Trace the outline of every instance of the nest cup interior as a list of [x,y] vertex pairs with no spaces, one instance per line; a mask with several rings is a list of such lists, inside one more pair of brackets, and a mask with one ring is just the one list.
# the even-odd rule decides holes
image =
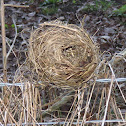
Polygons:
[[64,86],[64,87],[68,86],[73,87],[80,86],[82,83],[87,81],[92,77],[98,62],[97,59],[97,54],[96,47],[93,43],[91,38],[89,36],[85,31],[85,30],[75,25],[68,25],[64,24],[61,22],[46,22],[42,24],[41,24],[39,28],[32,32],[29,42],[30,47],[29,48],[29,58],[32,69],[33,72],[37,73],[39,80],[46,84],[52,83],[58,86]]

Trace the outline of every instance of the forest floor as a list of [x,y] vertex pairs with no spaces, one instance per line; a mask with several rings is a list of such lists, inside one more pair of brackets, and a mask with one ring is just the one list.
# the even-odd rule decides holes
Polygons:
[[[84,17],[85,15],[85,22],[83,27],[87,30],[90,35],[93,36],[93,40],[99,45],[101,51],[107,51],[111,53],[112,54],[116,53],[126,48],[126,19],[124,15],[120,14],[114,14],[114,10],[120,8],[123,4],[124,6],[124,2],[110,1],[105,1],[101,2],[90,0],[74,0],[76,1],[69,0],[65,0],[62,2],[56,2],[52,4],[51,2],[43,2],[43,0],[39,1],[39,0],[34,1],[30,0],[24,1],[26,0],[5,0],[6,5],[7,4],[22,5],[29,5],[29,8],[6,7],[5,12],[5,17],[6,36],[9,40],[9,44],[11,44],[15,36],[15,30],[14,21],[16,24],[18,34],[16,40],[15,45],[13,49],[16,55],[16,57],[15,57],[12,52],[8,59],[8,74],[11,73],[11,74],[16,70],[17,66],[17,60],[18,58],[22,59],[22,60],[21,64],[25,59],[25,55],[22,53],[25,52],[25,48],[27,51],[27,42],[29,38],[31,29],[36,29],[39,25],[40,24],[46,21],[49,21],[58,19],[67,23],[70,23],[80,25],[80,23]],[[0,50],[0,71],[2,74],[2,49],[1,47]],[[2,44],[2,43],[0,40],[0,44],[2,48]]]
[[[36,29],[39,25],[40,24],[46,21],[49,21],[58,19],[67,23],[70,23],[80,25],[80,21],[82,20],[84,16],[86,16],[84,22],[85,20],[84,26],[83,26],[93,38],[95,42],[99,44],[101,51],[108,51],[113,54],[118,52],[126,48],[126,20],[125,16],[121,15],[114,15],[113,11],[125,4],[123,3],[124,2],[120,3],[114,1],[110,1],[106,2],[106,1],[97,3],[99,2],[97,1],[93,2],[92,0],[83,1],[85,0],[80,1],[78,0],[74,1],[64,0],[64,2],[58,2],[53,4],[49,3],[45,3],[42,1],[34,1],[26,0],[28,1],[20,0],[5,0],[6,5],[7,4],[24,5],[29,5],[29,8],[28,8],[6,7],[5,12],[5,17],[6,36],[9,40],[9,44],[11,44],[15,36],[15,31],[14,22],[16,23],[17,31],[18,33],[15,44],[14,49],[13,49],[17,57],[18,58],[22,58],[22,60],[25,60],[25,55],[24,57],[23,53],[26,48],[26,43],[29,38],[31,29]],[[12,52],[8,59],[8,74],[11,72],[16,70],[17,66],[16,59]],[[0,68],[2,71],[2,49],[1,47],[0,50]],[[2,44],[2,43],[0,40],[0,44],[2,48]],[[19,53],[21,53],[22,52],[21,56]]]
[[[63,2],[57,2],[53,3],[42,0],[5,0],[6,5],[7,4],[20,5],[29,5],[29,7],[21,7],[23,8],[17,7],[6,7],[5,10],[5,18],[6,38],[8,42],[7,47],[7,52],[9,49],[9,44],[11,45],[13,41],[16,34],[15,31],[15,25],[17,29],[17,32],[16,41],[14,45],[13,52],[9,55],[8,60],[7,66],[8,76],[8,82],[12,82],[16,71],[20,63],[21,66],[25,61],[28,44],[28,40],[30,36],[30,32],[34,29],[38,28],[40,24],[45,22],[46,21],[50,21],[58,19],[67,23],[74,24],[81,26],[81,24],[84,17],[84,23],[82,27],[91,35],[95,43],[99,46],[101,53],[106,52],[106,56],[107,55],[109,54],[110,58],[116,53],[117,53],[125,49],[126,47],[126,12],[124,14],[120,13],[116,13],[115,9],[116,10],[119,9],[122,5],[126,4],[123,0],[112,0],[114,1],[109,0],[105,0],[101,1],[97,0],[63,0]],[[2,79],[3,75],[2,54],[2,49],[1,32],[0,35],[0,76]],[[126,77],[126,61],[119,65],[121,65],[124,73],[123,76],[117,76],[120,77]],[[123,109],[126,113],[126,109],[124,109],[126,107],[124,104]],[[122,92],[126,91],[125,87]],[[1,27],[1,22],[0,25]]]

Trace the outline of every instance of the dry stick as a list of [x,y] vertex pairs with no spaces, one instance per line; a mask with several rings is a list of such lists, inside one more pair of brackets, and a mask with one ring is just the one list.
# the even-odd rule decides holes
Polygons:
[[[124,100],[125,103],[126,103],[126,99],[125,96],[124,96],[122,91],[120,87],[116,78],[115,78],[115,81],[117,85]],[[126,49],[125,49],[120,53],[121,54],[121,58],[125,58],[126,55]],[[114,76],[115,77],[115,75],[114,72],[110,64],[110,69],[111,69],[112,73]],[[117,61],[120,61],[121,59],[117,59]],[[116,109],[118,109],[116,104]],[[121,113],[120,114],[121,115]],[[122,116],[121,117],[122,117]],[[123,118],[122,119],[123,119]]]
[[[106,98],[105,98],[107,102],[107,94],[109,94],[109,83],[105,85],[105,88],[106,92],[105,90]],[[110,104],[108,104],[108,110],[107,108],[108,115],[107,113],[106,119],[111,119],[109,118],[110,112]],[[109,69],[107,72],[106,70],[106,75],[103,77],[108,78],[110,71]],[[106,126],[109,126],[109,124],[108,122]],[[105,69],[106,69],[106,68],[105,67]],[[110,96],[110,98],[111,98],[111,97]]]
[[125,121],[125,120],[119,107],[118,110],[123,121]]
[[86,120],[87,110],[88,112],[90,102],[91,100],[94,89],[96,83],[94,83],[90,94],[89,99],[85,107],[86,107],[85,110],[85,111],[81,125],[82,126],[85,124]]
[[8,110],[4,103],[3,102],[1,98],[0,100],[1,104],[2,104],[8,113],[9,115],[16,125],[17,126],[19,126],[15,120],[12,115]]
[[[3,57],[3,72],[4,76],[3,74],[3,79],[6,84],[7,80],[7,58],[9,55],[9,54],[11,51],[13,47],[12,47],[8,53],[8,54],[7,56],[6,47],[6,42],[5,37],[6,39],[5,30],[5,13],[4,12],[5,6],[21,7],[27,7],[25,6],[18,6],[6,4],[4,4],[4,0],[1,0],[1,22],[2,36],[2,43]],[[9,95],[7,91],[7,87],[5,86],[3,89],[3,95],[6,94],[4,97],[4,103],[6,104],[8,100],[8,97]]]
[[[7,64],[6,51],[6,42],[5,37],[6,39],[5,30],[5,21],[4,8],[4,0],[1,0],[1,22],[2,36],[2,43],[3,57],[3,74],[4,72],[3,78],[4,82],[7,82]],[[4,87],[4,91],[6,91],[6,87]]]
[[[109,104],[110,96],[111,95],[112,85],[113,85],[113,82],[115,77],[115,74],[114,74],[113,70],[110,64],[109,64],[109,67],[110,67],[112,74],[112,80],[111,80],[110,90],[109,90],[108,98],[106,103],[106,109],[105,110],[104,118],[103,118],[102,126],[104,126],[105,120],[106,119],[107,111],[108,110],[108,104]],[[120,60],[124,59],[126,57],[126,48],[124,50],[116,55],[115,55],[109,63],[111,63],[113,65],[120,61]],[[117,80],[116,82],[118,86]],[[125,98],[123,97],[124,100],[125,101]],[[124,95],[121,95],[124,96]],[[122,92],[121,93],[122,94]],[[119,86],[118,87],[119,87]],[[120,89],[120,88],[119,88]]]
[[77,106],[78,112],[78,118],[77,121],[79,126],[80,114],[81,110],[80,101],[79,103],[80,99],[80,95],[81,93],[79,87],[78,90],[78,108]]
[[[23,104],[24,102],[23,106],[18,99],[19,104],[23,107],[24,111],[24,113],[27,112],[27,114],[31,116],[31,117],[35,122],[35,123],[39,125],[38,122],[33,118],[35,117],[32,117],[31,113],[29,111],[25,106],[26,106],[25,103],[25,97],[23,97]],[[9,92],[11,92],[11,93],[15,99],[19,98],[13,94],[11,90],[7,87]],[[26,92],[28,91],[24,92],[24,95],[23,96],[28,93]],[[26,84],[26,86],[27,86],[27,85]],[[26,89],[25,88],[25,90],[26,90]],[[22,92],[23,94],[23,91]]]
[[[35,98],[35,96],[34,96],[34,89],[32,88],[33,86],[32,86],[29,84],[29,101],[30,101],[30,106],[32,107],[30,109],[32,117],[36,120],[36,117],[34,116],[35,115],[35,112],[36,110],[35,110],[34,105],[35,103],[34,103],[32,98]],[[31,120],[31,122],[33,122],[33,126],[35,126],[35,123],[34,120]],[[35,111],[34,110],[35,110]]]
[[124,50],[119,53],[115,54],[111,60],[108,62],[112,65],[115,65],[117,63],[121,60],[125,59],[126,55],[126,47]]
[[[4,8],[5,10],[4,5],[4,0],[1,0],[1,23],[2,37],[2,44],[3,58],[3,75],[4,73],[3,77],[3,80],[6,84],[7,80],[7,62],[6,53],[7,55],[6,50],[6,42],[5,37],[6,39],[5,30],[5,17]],[[7,86],[3,87],[3,94],[4,102],[6,105],[8,101],[8,97],[9,95],[7,91],[7,87],[5,87]],[[5,120],[5,126],[7,122],[7,117],[5,114],[6,120],[5,118],[6,122]]]
[[[8,4],[4,4],[4,0],[1,0],[1,23],[2,37],[2,43],[3,57],[3,75],[4,73],[3,78],[4,82],[7,83],[7,58],[9,55],[12,49],[15,42],[15,41],[13,43],[11,47],[9,52],[8,53],[7,55],[6,48],[6,41],[5,37],[6,39],[5,30],[5,13],[4,12],[5,6],[21,7],[30,7],[28,6],[24,6],[20,5],[22,6]],[[6,85],[3,89],[4,103],[7,104],[8,100],[9,92],[7,92],[7,88]],[[16,39],[16,37],[18,36],[14,35],[16,36],[14,40],[17,40]],[[15,28],[16,30],[16,27]],[[5,123],[6,125],[6,122]]]
[[[119,89],[123,99],[124,99],[125,104],[126,103],[126,99],[125,96],[124,96],[122,91],[120,87],[116,78],[115,79],[115,81]],[[125,58],[126,54],[126,48],[123,52],[122,50],[122,54],[120,53],[122,55],[119,59],[118,57],[116,61],[115,59],[115,63],[119,61],[124,58]],[[115,76],[114,71],[113,74]],[[111,67],[111,69],[112,69],[112,68]]]
[[[114,113],[115,113],[116,119],[119,119],[118,114],[118,112],[119,114],[118,109],[115,98],[113,98],[115,99],[111,98],[112,105]],[[120,125],[120,122],[117,123]]]
[[2,110],[0,106],[0,116],[1,114],[0,122],[5,122],[4,116],[3,113],[3,108]]
[[5,37],[6,39],[5,30],[5,21],[4,8],[4,0],[1,0],[1,22],[2,36],[2,46],[3,50],[2,48],[3,52],[3,69],[4,77],[4,81],[7,82],[7,65],[6,52],[6,42]]
[[104,126],[105,121],[107,113],[109,102],[112,89],[112,86],[114,81],[115,75],[114,77],[113,71],[110,64],[109,65],[109,66],[112,72],[112,77],[109,91],[107,100],[106,105],[105,111],[103,119],[102,124],[101,126]]
[[124,96],[122,91],[117,81],[117,80],[116,78],[116,83],[118,87],[123,98],[126,104],[126,100],[125,96]]
[[[77,95],[75,95],[75,97],[70,109],[68,113],[66,119],[65,117],[65,121],[64,125],[62,126],[65,126],[65,124],[67,121],[70,114],[73,108],[75,103],[76,103]],[[70,122],[67,123],[69,125]]]
[[[76,115],[78,111],[78,106],[81,108],[82,105],[81,104],[84,94],[85,90],[83,90],[81,94],[80,98],[77,102],[75,106],[75,111],[73,108],[73,113],[70,120],[68,121],[71,123],[66,125],[69,126],[69,125],[72,126],[72,124]],[[77,126],[79,125],[78,119],[77,121]],[[78,95],[77,96],[78,98]],[[80,107],[80,105],[81,105],[81,106]]]
[[[97,120],[99,120],[100,111],[103,99],[104,91],[105,93],[105,88],[103,88],[100,101],[98,111]],[[95,125],[98,126],[98,124]]]
[[[85,90],[81,91],[81,96],[79,101],[78,104],[80,108],[80,110],[79,110],[81,112],[83,109],[81,109],[82,108],[82,104],[83,104],[84,93],[85,93]],[[77,120],[78,122],[77,124],[79,126],[80,117],[79,117],[79,119]],[[82,116],[80,115],[80,116]]]
[[12,45],[11,45],[6,57],[7,57],[7,59],[10,54],[13,48],[16,41],[17,35],[17,28],[16,23],[14,17],[14,15],[12,15],[12,20],[14,24],[15,30],[15,35]]
[[4,4],[5,8],[6,6],[11,7],[25,7],[25,8],[30,6],[26,5],[18,5],[8,4]]
[[[33,106],[34,116],[33,116],[36,120],[37,116],[37,113],[34,111],[37,111],[37,104],[36,106],[38,97],[37,93],[38,95],[38,89],[36,88],[34,89],[32,89],[34,93],[33,94],[35,99],[33,99]],[[34,123],[34,125],[35,125],[35,124]]]
[[[5,39],[8,46],[11,47],[9,43],[10,42],[12,42],[12,40],[7,37]],[[14,51],[13,52],[13,48],[12,51],[15,57],[16,57],[16,55]],[[1,38],[3,36],[1,35],[0,35]]]
[[[75,105],[72,111],[72,114],[70,119],[69,120],[69,124],[67,124],[67,126],[71,126],[73,122],[76,115],[77,115],[78,109],[79,104],[80,106],[81,99],[79,99]],[[78,126],[78,122],[79,123],[77,119],[77,126]],[[85,91],[84,89],[83,93]],[[78,99],[78,94],[77,97]],[[76,94],[77,94],[77,93],[76,92]],[[80,96],[80,98],[81,98],[81,97]]]
[[96,103],[96,101],[98,97],[99,92],[99,88],[98,87],[97,93],[95,97],[95,99],[91,110],[89,119],[89,121],[91,117]]

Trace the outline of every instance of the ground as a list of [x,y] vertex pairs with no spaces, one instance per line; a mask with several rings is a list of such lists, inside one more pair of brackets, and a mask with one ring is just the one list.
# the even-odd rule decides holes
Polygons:
[[[99,46],[100,52],[101,53],[106,52],[101,58],[105,58],[109,61],[114,54],[119,52],[125,49],[126,47],[126,11],[125,12],[119,11],[119,8],[126,4],[126,2],[122,0],[100,0],[102,1],[96,0],[65,0],[61,1],[59,0],[55,1],[47,0],[46,1],[42,0],[5,0],[6,5],[7,4],[22,5],[29,5],[29,7],[22,7],[24,8],[16,7],[6,7],[5,10],[5,23],[7,42],[8,42],[7,46],[7,51],[9,50],[9,46],[8,45],[12,43],[16,34],[15,31],[15,25],[17,29],[17,35],[15,44],[13,50],[13,52],[9,55],[8,60],[7,66],[8,76],[8,81],[11,82],[13,81],[13,78],[18,67],[23,64],[26,58],[26,54],[28,45],[28,40],[30,36],[30,32],[34,29],[38,28],[40,24],[46,21],[50,21],[58,19],[67,23],[74,24],[84,28],[92,37],[95,43]],[[0,75],[1,79],[3,76],[2,69],[3,71],[2,58],[2,49],[1,32],[0,35]],[[119,67],[124,68],[123,69],[123,74],[118,73],[119,72],[119,68],[115,71],[117,72],[117,77],[126,77],[126,62],[121,63],[123,64],[119,64]],[[120,101],[120,96],[118,100],[118,106],[120,103],[120,108],[121,106],[125,113],[126,111],[125,106],[121,105],[122,99]],[[52,89],[52,92],[49,93],[54,95],[53,92],[54,91],[60,94],[60,90],[57,91],[57,89]],[[40,94],[45,96],[48,91],[43,93],[46,93],[44,94]],[[48,100],[45,102],[48,102],[49,96],[48,96],[46,100]],[[119,91],[114,92],[118,95]],[[63,109],[68,108],[66,107],[64,108],[60,108]],[[122,85],[123,88],[125,85],[124,83],[124,86]],[[124,92],[126,89],[123,89]],[[84,18],[84,22],[83,24],[83,20]]]
[[[33,29],[37,28],[39,24],[44,22],[47,21],[58,19],[67,23],[71,23],[79,25],[81,25],[80,22],[82,21],[83,17],[85,17],[83,26],[93,38],[94,42],[95,42],[99,45],[102,52],[104,51],[108,51],[113,54],[122,50],[126,47],[126,31],[125,24],[126,20],[125,16],[121,15],[115,15],[113,11],[124,5],[124,2],[112,1],[107,0],[109,1],[98,2],[98,0],[94,1],[90,0],[74,0],[76,1],[68,0],[63,0],[63,2],[56,2],[52,4],[49,0],[48,1],[50,2],[43,2],[43,0],[39,1],[29,0],[26,1],[22,0],[5,0],[6,5],[7,4],[24,5],[29,5],[29,8],[26,8],[6,7],[5,12],[5,18],[6,36],[9,40],[10,45],[14,39],[15,33],[14,22],[15,22],[16,23],[18,35],[15,44],[14,51],[18,59],[21,56],[23,61],[25,59],[23,53],[25,50],[27,45],[26,44],[30,34],[31,29]],[[15,71],[17,67],[15,56],[11,54],[8,59],[8,75],[11,71]],[[0,48],[1,55],[0,56],[0,62],[2,62],[2,49]],[[2,42],[0,42],[1,48],[2,46]],[[1,70],[2,68],[2,63],[0,66]],[[22,52],[22,54],[21,55],[18,53]]]

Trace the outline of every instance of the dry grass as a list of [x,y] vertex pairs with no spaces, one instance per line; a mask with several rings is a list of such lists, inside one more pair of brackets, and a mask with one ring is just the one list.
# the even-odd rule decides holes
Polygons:
[[[104,83],[93,83],[91,84],[93,85],[83,89],[78,89],[78,91],[69,90],[65,90],[54,88],[48,86],[45,88],[37,87],[36,88],[34,84],[28,82],[24,83],[24,85],[16,87],[14,86],[6,86],[8,90],[8,92],[10,92],[9,100],[8,104],[4,104],[4,102],[1,96],[0,101],[0,122],[3,124],[15,124],[16,126],[27,125],[41,125],[43,121],[46,124],[52,123],[53,124],[58,124],[58,122],[62,122],[60,123],[68,126],[72,126],[75,122],[76,125],[92,125],[92,126],[97,124],[97,126],[102,126],[100,125],[104,122],[101,121],[103,118],[105,114],[104,114],[106,111],[106,116],[104,121],[108,120],[108,124],[113,124],[113,121],[115,125],[118,125],[125,124],[125,120],[122,124],[121,120],[122,121],[126,119],[125,113],[122,112],[122,108],[120,107],[124,107],[124,99],[119,105],[118,102],[119,102],[115,93],[115,87],[113,86],[117,85],[112,81],[111,82],[111,88],[110,90],[110,85],[109,83],[104,85]],[[91,120],[93,120],[94,124],[90,123]],[[121,100],[121,94],[120,96],[118,92],[118,98],[119,96]],[[106,101],[108,101],[108,105],[107,103]]]
[[[1,96],[0,101],[0,119],[1,125],[4,124],[12,125],[15,124],[16,126],[27,125],[38,125],[60,124],[70,126],[74,124],[78,126],[81,125],[90,126],[97,126],[112,125],[116,126],[121,125],[126,125],[125,98],[125,87],[118,89],[118,82],[114,82],[114,79],[117,74],[113,71],[116,69],[106,63],[102,65],[104,69],[104,74],[103,72],[102,77],[107,78],[111,78],[111,82],[105,83],[101,82],[101,83],[89,81],[87,85],[89,86],[87,87],[76,90],[67,89],[54,88],[50,86],[42,87],[40,86],[38,87],[30,82],[23,83],[19,86],[10,86],[6,85],[7,90],[10,94],[8,104],[5,104],[2,98],[5,96]],[[19,78],[20,82],[24,81],[21,76]],[[122,71],[122,75],[119,76],[123,77],[124,73]],[[120,86],[125,83],[119,83]],[[117,69],[125,69],[120,67]],[[21,69],[18,70],[21,72]],[[2,83],[2,78],[1,81]]]
[[[25,62],[23,66],[19,67],[15,74],[14,84],[5,83],[7,79],[6,64],[6,48],[5,37],[4,6],[25,7],[21,6],[4,4],[4,0],[2,0],[1,5],[2,32],[3,42],[3,55],[4,59],[3,63],[4,75],[4,81],[0,76],[0,126],[14,126],[30,125],[34,126],[47,125],[58,125],[58,124],[70,126],[76,125],[97,126],[105,125],[109,126],[126,126],[126,96],[124,93],[126,89],[125,83],[115,81],[116,77],[125,77],[126,75],[125,69],[123,58],[125,61],[126,53],[126,49],[119,54],[114,56],[110,62],[106,63],[106,59],[98,63],[96,47],[89,36],[84,30],[74,25],[65,25],[60,22],[54,22],[42,24],[40,28],[33,32],[30,39],[30,51],[29,57],[30,59]],[[89,81],[92,76],[92,74],[95,70],[97,65],[101,66],[98,67],[96,73],[100,73],[98,77],[107,78],[111,78],[111,82],[105,83],[102,82],[100,83],[93,81]],[[76,90],[55,88],[48,86],[44,87],[40,84],[45,83],[54,83],[58,86],[66,86],[79,87],[84,81],[86,85]],[[7,58],[12,50],[13,53],[13,48],[14,44],[12,44],[8,53],[7,54]],[[39,84],[39,87],[36,87],[35,83]],[[16,33],[13,43],[15,43]],[[16,25],[14,22],[15,26],[15,33],[16,31]],[[7,102],[3,99],[6,98]],[[40,80],[43,83],[39,83]],[[114,63],[118,62],[118,64]],[[18,84],[15,82],[19,82]]]
[[[30,59],[28,60],[20,67],[18,69],[15,76],[14,83],[19,82],[21,86],[10,86],[6,83],[4,85],[9,93],[8,100],[7,104],[4,103],[4,96],[8,96],[2,93],[3,89],[2,84],[0,91],[0,126],[7,125],[9,126],[12,125],[20,126],[25,125],[52,125],[56,125],[60,124],[70,126],[74,124],[78,126],[81,125],[89,126],[120,125],[126,125],[126,111],[125,106],[126,100],[124,92],[125,92],[125,83],[114,82],[115,77],[125,77],[125,67],[117,65],[125,63],[122,59],[118,61],[118,64],[110,66],[110,62],[98,62],[97,57],[97,53],[96,48],[89,36],[81,29],[74,25],[64,26],[64,24],[59,24],[59,22],[56,26],[52,26],[55,24],[45,23],[38,29],[34,31],[30,39],[30,53],[29,55]],[[45,87],[41,84],[47,83],[56,82],[56,85],[61,86],[58,82],[60,82],[64,87],[64,83],[70,79],[68,77],[72,78],[69,83],[66,83],[67,86],[78,87],[76,90],[67,89],[63,89],[51,86],[46,84]],[[100,83],[90,80],[94,71],[101,74],[95,79],[102,78],[111,78],[111,82],[105,83],[102,82]],[[73,39],[68,43],[64,40],[60,46],[61,41],[56,42],[56,45],[46,46],[45,42],[49,40],[53,42],[51,37],[54,36],[53,40],[63,39],[67,37]],[[74,79],[81,83],[85,82],[85,88],[83,85],[80,89],[77,83],[72,83]],[[82,59],[85,63],[84,65],[80,66],[78,65]],[[75,76],[79,72],[80,72],[78,76],[82,79],[82,81],[78,80]],[[44,35],[43,39],[40,37],[35,37],[38,35]],[[51,79],[51,82],[45,79],[45,74],[48,79]],[[65,76],[63,72],[68,72],[68,76]],[[52,74],[60,74],[57,76],[52,76]],[[51,34],[53,28],[55,34]],[[1,84],[4,80],[0,79]],[[98,64],[100,67],[95,68]],[[44,27],[44,31],[40,29]],[[64,64],[60,64],[62,60]],[[55,77],[59,77],[57,81]],[[67,32],[63,33],[64,29]],[[77,40],[74,44],[74,40]],[[63,81],[59,80],[63,78]],[[78,38],[73,38],[76,36]],[[84,81],[86,76],[86,81]],[[44,75],[41,73],[44,72]],[[60,33],[62,33],[62,37]],[[42,54],[40,53],[42,50]],[[64,79],[68,78],[68,80]],[[69,67],[66,69],[64,68]],[[119,75],[118,70],[120,73]],[[46,29],[49,28],[49,30]],[[81,70],[84,69],[84,71]],[[87,74],[84,73],[87,72]],[[41,83],[38,82],[41,81]]]

